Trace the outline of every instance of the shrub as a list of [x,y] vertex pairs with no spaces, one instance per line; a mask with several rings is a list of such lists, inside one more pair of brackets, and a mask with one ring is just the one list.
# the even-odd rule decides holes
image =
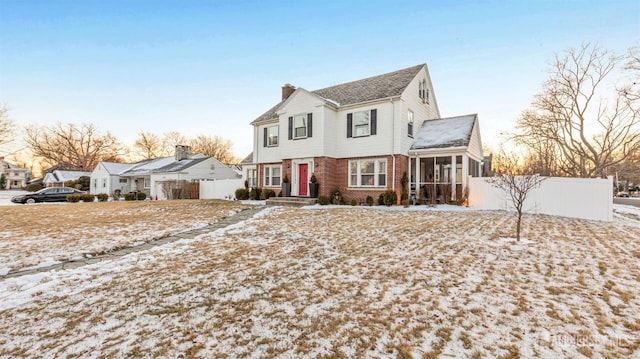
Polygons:
[[408,176],[406,171],[404,171],[401,180],[401,185],[402,189],[401,192],[401,201],[408,200],[409,196],[408,182],[409,182]]
[[275,192],[274,190],[265,188],[261,192],[260,198],[261,200],[265,200],[275,196]]
[[93,202],[95,198],[96,197],[92,194],[85,193],[80,195],[80,199],[84,202]]
[[238,200],[248,200],[249,198],[249,190],[245,188],[238,188],[235,192],[235,198]]
[[351,206],[357,206],[358,204],[357,198],[356,200],[355,198],[351,200],[350,203]]
[[107,201],[109,196],[108,195],[107,193],[100,193],[96,195],[96,196],[99,202],[105,202]]
[[147,196],[146,193],[142,192],[138,192],[138,200],[145,200]]
[[131,201],[135,200],[135,194],[131,192],[127,193],[125,193],[124,196],[125,201]]
[[330,197],[328,196],[320,195],[317,200],[320,205],[329,205],[331,202]]
[[39,183],[30,183],[32,184],[28,184],[25,188],[26,191],[33,192],[37,191],[44,188],[43,184]]
[[340,205],[345,203],[344,200],[344,199],[339,188],[337,186],[331,193],[330,199],[331,197],[331,203],[335,205]]
[[374,202],[374,201],[373,197],[369,196],[366,197],[366,202],[368,206],[373,206]]
[[395,191],[391,190],[386,190],[388,191],[383,192],[382,196],[383,200],[383,204],[387,206],[395,205],[397,202],[397,194]]
[[384,193],[381,193],[378,199],[378,203],[377,204],[381,206],[384,205]]
[[66,200],[71,203],[76,203],[80,201],[81,196],[77,194],[70,194],[72,195],[67,195]]
[[120,189],[116,189],[115,191],[114,189],[113,196],[114,200],[120,200],[121,195],[121,191]]
[[259,200],[260,198],[261,193],[261,189],[259,188],[252,188],[249,193],[249,199],[252,200]]

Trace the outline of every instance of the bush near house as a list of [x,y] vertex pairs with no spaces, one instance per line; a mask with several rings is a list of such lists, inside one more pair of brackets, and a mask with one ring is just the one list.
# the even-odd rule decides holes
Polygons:
[[330,198],[329,196],[320,195],[317,200],[320,205],[329,205],[331,203]]
[[235,192],[235,196],[236,200],[248,200],[249,198],[249,190],[246,188],[237,188]]
[[261,200],[265,200],[275,196],[275,191],[271,189],[263,189],[261,192],[260,198]]
[[84,202],[93,202],[95,198],[96,197],[92,194],[89,194],[88,193],[80,195],[80,199]]
[[146,193],[142,192],[138,192],[138,200],[145,200],[147,196]]
[[66,200],[71,203],[76,203],[80,201],[81,196],[77,194],[73,194],[71,195],[67,195]]
[[388,190],[382,193],[380,198],[382,202],[383,205],[390,206],[395,205],[397,202],[398,197],[396,192],[392,190]]
[[249,199],[252,200],[258,200],[260,199],[261,191],[263,191],[259,188],[254,188],[256,187],[252,188],[251,189],[249,193]]
[[369,196],[366,197],[366,202],[368,206],[373,206],[374,202],[374,201],[373,197]]
[[108,200],[109,196],[107,193],[100,193],[96,195],[96,199],[97,198],[99,202],[106,202]]
[[330,199],[331,197],[331,203],[335,205],[341,205],[345,203],[344,199],[340,190],[337,186],[331,193]]
[[352,200],[351,198],[350,205],[353,206],[357,206],[358,204],[358,200],[354,198]]

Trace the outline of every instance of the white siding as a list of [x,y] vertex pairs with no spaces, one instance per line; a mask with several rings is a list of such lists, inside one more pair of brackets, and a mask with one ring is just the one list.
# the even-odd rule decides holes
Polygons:
[[[340,158],[384,155],[392,153],[393,131],[394,107],[390,100],[384,102],[374,103],[363,106],[350,108],[338,111],[336,118],[337,131],[333,135],[336,139],[336,155],[331,157]],[[377,109],[377,134],[369,136],[347,138],[347,114],[362,111],[369,111],[373,109]]]
[[474,158],[479,161],[483,161],[483,152],[481,138],[479,128],[479,121],[475,121],[468,148],[468,153]]

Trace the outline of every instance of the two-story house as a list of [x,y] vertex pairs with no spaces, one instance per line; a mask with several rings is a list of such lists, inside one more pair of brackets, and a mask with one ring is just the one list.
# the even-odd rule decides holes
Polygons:
[[482,150],[477,114],[440,120],[440,113],[426,63],[413,67],[313,91],[287,84],[282,87],[282,100],[252,122],[254,133],[252,158],[244,159],[243,166],[248,182],[259,187],[279,189],[284,175],[291,180],[291,196],[309,197],[309,180],[314,173],[320,185],[320,194],[327,195],[336,188],[340,189],[347,200],[355,198],[362,202],[367,196],[375,197],[387,190],[401,191],[401,178],[404,172],[409,173],[411,189],[421,188],[413,194],[419,198],[430,195],[429,184],[447,185],[450,190],[441,192],[455,200],[462,192],[468,175],[479,176],[482,157]]
[[0,188],[1,189],[19,189],[25,187],[29,179],[30,179],[31,173],[27,168],[20,167],[16,165],[5,160],[4,157],[0,157],[0,175],[4,174],[5,180],[4,188]]

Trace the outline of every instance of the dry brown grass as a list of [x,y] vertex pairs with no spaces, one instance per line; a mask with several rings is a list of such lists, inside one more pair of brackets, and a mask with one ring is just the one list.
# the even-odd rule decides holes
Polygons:
[[[640,234],[630,239],[616,234],[633,232],[629,227],[543,216],[528,217],[523,232],[530,242],[518,244],[503,240],[500,234],[512,219],[499,212],[451,213],[376,210],[347,207],[336,209],[274,209],[241,225],[118,260],[105,269],[99,266],[63,273],[53,273],[43,279],[43,290],[36,296],[0,312],[0,331],[8,335],[0,348],[0,356],[78,357],[93,344],[103,356],[132,357],[139,353],[167,357],[335,357],[405,358],[470,357],[542,357],[630,357],[636,345],[640,300],[624,293],[639,293],[637,259],[631,254],[640,249]],[[602,344],[613,332],[625,337],[628,345]],[[5,295],[20,297],[24,289],[5,285]],[[572,336],[601,340],[597,343],[569,341]],[[603,277],[600,263],[607,263]]]
[[177,200],[175,201],[129,201],[111,202],[44,204],[34,205],[4,206],[0,212],[0,221],[3,225],[0,231],[0,271],[3,267],[14,270],[51,261],[63,261],[73,258],[89,256],[178,233],[193,228],[202,227],[247,207],[237,202],[214,200]]

